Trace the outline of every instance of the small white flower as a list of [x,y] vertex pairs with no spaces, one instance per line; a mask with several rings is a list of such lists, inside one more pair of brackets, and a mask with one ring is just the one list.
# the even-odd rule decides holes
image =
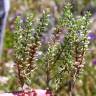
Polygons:
[[47,22],[45,25],[48,26]]
[[45,10],[43,10],[43,14],[45,14]]
[[22,37],[22,35],[20,35],[20,40]]
[[38,51],[35,53],[39,56],[43,55],[42,54],[42,51]]

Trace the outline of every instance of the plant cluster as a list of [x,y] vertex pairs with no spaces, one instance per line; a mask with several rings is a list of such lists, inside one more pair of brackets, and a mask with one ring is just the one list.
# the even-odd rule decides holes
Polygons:
[[[51,90],[56,94],[60,95],[60,94],[64,96],[66,92],[67,94],[68,92],[69,96],[74,96],[75,93],[74,90],[75,83],[80,74],[81,71],[84,66],[84,59],[85,53],[88,48],[88,46],[89,42],[87,37],[89,25],[89,21],[90,13],[86,13],[86,15],[82,16],[75,16],[71,13],[72,8],[70,4],[67,4],[64,8],[62,15],[58,18],[56,26],[54,26],[54,32],[51,34],[52,36],[45,46],[41,41],[43,33],[47,33],[48,29],[50,25],[50,16],[48,12],[44,12],[38,21],[37,22],[33,15],[17,16],[15,24],[16,24],[16,29],[14,33],[14,59],[17,65],[18,73],[19,80],[22,87],[25,83],[29,86],[34,87],[34,82],[39,84],[40,86],[42,82],[42,88],[47,88]],[[63,38],[61,41],[62,33],[63,34]],[[64,90],[64,93],[62,93],[62,90]]]

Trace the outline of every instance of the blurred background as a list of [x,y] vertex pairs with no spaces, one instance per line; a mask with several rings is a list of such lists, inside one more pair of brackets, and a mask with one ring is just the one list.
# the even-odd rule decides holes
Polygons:
[[[74,15],[83,15],[87,12],[85,11],[90,11],[92,15],[90,19],[91,23],[90,28],[90,32],[88,35],[90,40],[89,49],[87,52],[86,57],[86,65],[81,77],[80,78],[77,83],[76,88],[77,95],[75,96],[96,96],[96,0],[10,0],[10,9],[9,13],[7,17],[6,29],[5,30],[5,35],[3,43],[3,50],[2,57],[0,61],[0,92],[10,91],[19,90],[19,86],[18,81],[15,74],[14,68],[15,64],[13,58],[12,59],[13,49],[13,37],[14,27],[15,29],[14,23],[16,16],[29,13],[35,13],[36,17],[37,16],[45,9],[48,8],[51,10],[52,18],[53,21],[51,22],[55,22],[56,18],[58,18],[60,15],[62,11],[62,9],[66,3],[70,2],[72,4],[73,8],[72,13],[73,11]],[[3,0],[0,1],[0,11],[4,10],[1,8],[2,2]],[[2,19],[0,16],[0,22],[6,17],[2,16]],[[0,40],[2,36],[0,29]],[[41,88],[43,88],[43,85],[38,86]],[[2,28],[1,23],[0,24],[0,28]],[[5,0],[5,4],[6,2],[8,0]],[[36,83],[35,86],[37,86]],[[1,11],[0,14],[1,16]],[[54,24],[56,23],[51,23]]]

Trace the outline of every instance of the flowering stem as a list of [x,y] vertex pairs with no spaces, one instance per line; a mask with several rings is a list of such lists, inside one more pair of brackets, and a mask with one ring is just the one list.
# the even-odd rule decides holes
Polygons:
[[50,67],[49,62],[45,62],[47,63],[45,64],[47,69],[46,70],[46,84],[48,89],[50,89],[50,83],[49,85],[50,81],[50,70],[49,65]]

